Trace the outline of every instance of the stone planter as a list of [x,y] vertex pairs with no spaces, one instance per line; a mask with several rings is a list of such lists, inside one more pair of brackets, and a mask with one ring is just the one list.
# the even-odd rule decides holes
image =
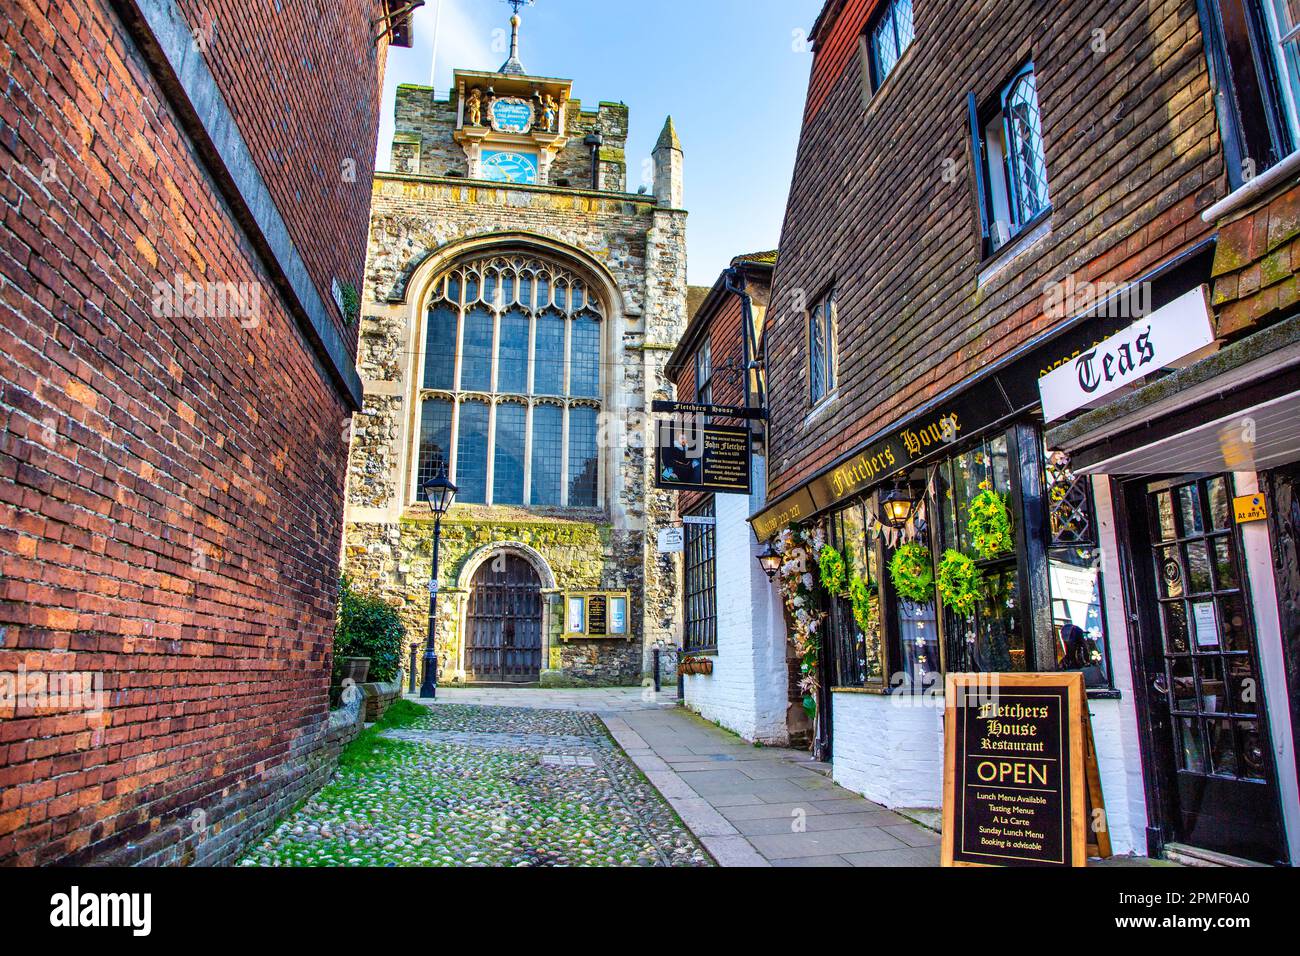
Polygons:
[[358,686],[366,682],[370,665],[370,658],[360,657],[349,657],[342,660],[341,680],[345,682],[351,679]]

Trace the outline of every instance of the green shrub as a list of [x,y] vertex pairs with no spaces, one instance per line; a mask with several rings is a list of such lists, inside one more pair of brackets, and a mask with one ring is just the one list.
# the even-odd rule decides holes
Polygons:
[[348,576],[344,575],[341,579],[334,647],[333,683],[340,684],[342,677],[342,659],[352,657],[365,657],[371,660],[368,681],[387,682],[396,679],[400,666],[400,656],[405,634],[405,628],[396,609],[378,596],[357,591]]

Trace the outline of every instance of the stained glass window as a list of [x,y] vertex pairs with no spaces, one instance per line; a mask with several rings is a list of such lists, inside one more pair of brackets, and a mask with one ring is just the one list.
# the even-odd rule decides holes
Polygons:
[[490,405],[480,401],[467,401],[460,404],[459,412],[459,431],[456,472],[453,480],[458,486],[457,500],[467,504],[486,504],[487,455]]
[[559,396],[564,394],[564,364],[566,319],[558,313],[547,310],[538,317],[536,342],[534,392],[539,395]]
[[502,393],[526,394],[528,390],[528,359],[530,324],[527,313],[520,309],[511,309],[502,316],[500,332],[500,352],[497,390]]
[[490,310],[480,307],[469,309],[465,316],[462,355],[461,390],[485,392],[491,390],[492,349],[494,320]]
[[431,307],[428,313],[427,354],[425,366],[424,387],[428,389],[451,390],[454,386],[457,327],[457,309],[444,303]]
[[553,506],[561,504],[562,469],[563,459],[563,428],[564,408],[550,404],[537,404],[533,411],[531,504],[538,506]]
[[449,473],[451,457],[451,435],[453,404],[447,399],[431,399],[423,402],[419,452],[417,487],[422,489],[425,483],[435,477]]
[[571,374],[571,385],[570,392],[574,397],[598,398],[600,389],[600,322],[591,316],[582,315],[573,321]]

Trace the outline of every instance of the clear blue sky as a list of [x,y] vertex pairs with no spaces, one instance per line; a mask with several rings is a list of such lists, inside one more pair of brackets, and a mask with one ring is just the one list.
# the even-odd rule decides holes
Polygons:
[[[684,147],[690,283],[710,286],[734,255],[777,247],[790,182],[811,61],[804,39],[822,5],[822,0],[658,0],[636,3],[619,0],[540,0],[523,10],[521,58],[528,73],[573,79],[575,95],[589,108],[601,100],[626,102],[630,109],[628,189],[635,191],[666,116],[672,115]],[[500,45],[508,43],[510,6],[500,0],[430,0],[416,14],[414,48],[389,50],[377,167],[388,169],[393,127],[392,106],[398,83],[430,84],[435,19],[439,22],[435,88],[444,96],[455,68],[496,70],[507,57]]]

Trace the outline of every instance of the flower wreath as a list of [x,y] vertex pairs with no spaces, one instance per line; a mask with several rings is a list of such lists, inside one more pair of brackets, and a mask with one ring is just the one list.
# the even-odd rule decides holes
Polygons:
[[818,559],[820,571],[820,580],[824,589],[833,596],[841,596],[845,594],[847,572],[844,558],[840,551],[828,543],[821,549]]
[[903,599],[917,603],[926,603],[932,599],[935,585],[934,574],[929,551],[919,543],[912,542],[901,545],[895,552],[890,562],[891,579],[898,594]]
[[983,598],[985,583],[981,572],[971,557],[953,549],[948,549],[940,562],[936,583],[939,593],[945,605],[959,615],[966,616],[973,614],[979,601]]
[[859,575],[854,575],[849,583],[849,595],[855,622],[864,635],[876,635],[879,629],[879,608],[875,588]]
[[968,504],[968,527],[976,553],[983,559],[989,559],[1012,550],[1013,542],[1010,517],[1005,495],[994,491],[988,480],[980,483],[980,491]]

